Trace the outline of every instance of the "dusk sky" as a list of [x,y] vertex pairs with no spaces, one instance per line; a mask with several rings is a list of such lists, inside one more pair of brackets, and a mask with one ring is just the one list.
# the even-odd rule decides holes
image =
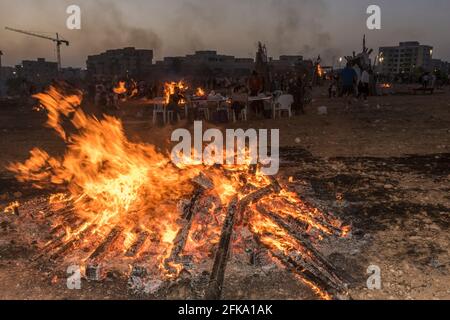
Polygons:
[[[416,40],[435,47],[434,57],[450,61],[449,20],[450,0],[385,0],[381,1],[351,0],[128,0],[0,0],[0,48],[3,52],[3,65],[14,65],[25,59],[45,58],[56,61],[55,47],[52,42],[6,31],[5,26],[31,31],[58,32],[72,44],[62,48],[63,66],[85,67],[86,55],[95,54],[108,49],[130,46],[153,49],[157,59],[168,56],[189,54],[196,50],[211,49],[241,57],[254,57],[258,40],[266,43],[270,56],[277,57],[281,54],[301,54],[307,57],[314,57],[320,54],[330,63],[332,58],[350,54],[354,50],[360,50],[363,33],[367,35],[368,46],[377,50],[381,45],[396,45],[401,41]],[[366,26],[366,10],[369,4],[378,4],[382,10],[382,30],[369,31]],[[72,30],[66,29],[66,7],[72,4],[80,5],[82,12],[82,30]]]

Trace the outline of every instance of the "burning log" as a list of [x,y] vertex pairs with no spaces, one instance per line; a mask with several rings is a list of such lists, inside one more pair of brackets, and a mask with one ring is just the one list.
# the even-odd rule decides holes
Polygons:
[[271,184],[252,193],[251,193],[240,200],[240,205],[241,207],[245,207],[260,200],[265,197],[269,195],[274,193],[278,194],[281,190],[281,187],[276,179],[270,176]]
[[301,244],[306,251],[306,255],[299,256],[291,251],[288,256],[286,256],[280,252],[275,252],[273,249],[269,248],[272,254],[285,265],[287,265],[293,268],[299,273],[310,281],[321,284],[325,287],[330,287],[340,293],[346,291],[347,286],[337,274],[337,271],[327,260],[314,246],[305,236],[297,231],[280,217],[267,210],[261,206],[256,206],[259,212],[273,221]]
[[238,201],[237,196],[230,202],[227,212],[227,215],[224,222],[218,249],[216,253],[213,267],[209,283],[205,297],[208,300],[216,300],[220,299],[222,291],[225,271],[229,253],[231,237],[236,220],[242,218],[242,215],[249,205],[256,202],[269,195],[274,193],[279,193],[281,190],[281,186],[275,178],[269,177],[271,184],[252,193],[251,193]]
[[194,209],[197,202],[203,195],[206,189],[209,189],[213,187],[212,182],[206,177],[202,174],[201,174],[195,178],[194,181],[197,186],[191,199],[187,205],[183,209],[182,220],[183,218],[183,226],[178,232],[174,240],[174,245],[172,249],[169,257],[164,262],[166,269],[171,269],[170,264],[179,260],[179,257],[185,247],[186,243],[194,218]]
[[[324,217],[319,221],[321,222],[317,221],[318,223],[319,224],[325,227],[334,235],[338,236],[342,236],[343,234],[343,230],[335,226],[330,222],[332,218],[326,211],[324,211],[320,214]],[[304,207],[298,207],[298,205],[290,202],[286,199],[282,199],[283,205],[288,207],[292,210],[298,212],[314,212],[315,208],[315,207],[310,205],[306,202],[303,203]],[[312,220],[316,221],[317,220],[315,216],[309,214],[309,216]]]
[[287,256],[280,251],[270,250],[270,253],[279,261],[290,271],[297,274],[311,283],[316,283],[318,289],[325,288],[326,292],[332,293],[335,298],[347,296],[347,288],[332,282],[318,270],[314,266],[311,261],[307,261],[302,258],[297,256],[292,252]]
[[78,243],[84,239],[84,237],[94,230],[97,226],[93,224],[92,224],[82,231],[76,236],[74,236],[71,240],[67,242],[59,248],[56,252],[51,255],[50,260],[56,260],[60,255],[64,254],[75,247]]
[[147,232],[141,232],[138,237],[138,238],[131,246],[126,252],[125,255],[127,257],[135,257],[137,254],[142,248],[145,242],[149,236],[149,233]]
[[102,280],[104,273],[102,266],[98,261],[106,254],[108,249],[112,246],[122,233],[124,229],[121,227],[114,227],[100,245],[96,249],[88,258],[88,263],[86,266],[86,279],[93,281],[98,281]]
[[99,260],[105,254],[108,249],[119,237],[123,231],[123,227],[114,227],[108,235],[104,240],[89,257],[88,260],[91,261]]
[[236,214],[238,210],[238,199],[236,195],[230,203],[227,211],[227,215],[224,222],[218,249],[216,253],[213,267],[205,297],[208,300],[218,300],[221,296],[224,278],[225,271],[229,252],[231,240],[235,219]]

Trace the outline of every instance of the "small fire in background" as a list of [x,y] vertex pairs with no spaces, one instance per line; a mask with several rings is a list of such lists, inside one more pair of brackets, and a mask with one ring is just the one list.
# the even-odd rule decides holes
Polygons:
[[324,75],[324,71],[320,64],[318,64],[317,67],[317,73],[319,77],[322,77]]
[[127,91],[126,87],[126,83],[125,81],[121,81],[119,82],[117,87],[113,88],[114,93],[119,94],[125,94]]
[[132,79],[127,82],[125,81],[119,81],[119,82],[116,87],[113,88],[113,92],[116,94],[121,95],[125,101],[126,99],[130,99],[138,95],[139,91],[138,86],[135,80]]
[[177,82],[166,82],[164,85],[164,96],[166,104],[168,104],[170,100],[170,96],[174,94],[177,88],[178,89],[179,89],[181,93],[185,92],[188,88],[188,87],[182,79],[181,81]]
[[139,91],[138,86],[135,80],[131,79],[130,82],[130,94],[129,98],[132,98],[138,95]]
[[206,94],[203,88],[199,87],[200,88],[197,88],[195,95],[195,96],[199,97],[203,97],[207,95]]
[[381,84],[382,89],[383,88],[387,88],[386,89],[392,88],[392,85],[389,83],[385,83]]

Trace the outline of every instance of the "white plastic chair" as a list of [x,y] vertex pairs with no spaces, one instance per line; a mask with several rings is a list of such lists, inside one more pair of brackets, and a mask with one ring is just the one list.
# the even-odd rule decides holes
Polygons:
[[275,118],[278,113],[280,119],[283,112],[287,112],[290,119],[292,116],[292,112],[291,108],[293,103],[294,103],[294,98],[292,95],[286,94],[285,95],[281,95],[275,102]]
[[154,106],[153,113],[153,124],[155,125],[157,121],[157,116],[158,114],[162,114],[163,116],[163,121],[164,125],[166,124],[167,120],[166,108],[165,108],[164,104],[157,104]]

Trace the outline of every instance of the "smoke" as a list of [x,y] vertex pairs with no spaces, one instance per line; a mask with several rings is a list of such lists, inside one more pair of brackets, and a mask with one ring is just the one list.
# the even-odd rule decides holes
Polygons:
[[[63,65],[71,65],[84,66],[88,54],[96,54],[105,50],[130,46],[152,49],[156,51],[161,50],[163,42],[161,37],[148,25],[144,26],[133,18],[131,12],[139,9],[128,3],[130,9],[126,10],[118,2],[105,0],[90,1],[86,0],[79,0],[77,4],[81,7],[81,30],[68,30],[65,24],[68,16],[65,11],[74,1],[64,0],[57,3],[52,0],[42,0],[38,1],[22,0],[17,7],[10,9],[8,15],[3,19],[6,11],[2,7],[6,4],[0,4],[1,19],[6,24],[20,29],[37,31],[54,31],[45,34],[53,37],[57,31],[61,36],[70,41],[70,47],[62,47],[62,55]],[[1,30],[0,35],[5,41],[5,60],[11,64],[17,64],[23,59],[36,59],[36,57],[44,57],[52,61],[56,60],[54,44],[49,41],[18,34],[12,34],[7,31]]]
[[[74,1],[66,0],[56,2],[52,0],[20,0],[20,7],[5,14],[1,4],[1,17],[7,25],[28,30],[58,31],[71,42],[70,47],[62,49],[63,65],[73,65],[84,66],[87,55],[94,54],[110,49],[131,46],[142,48],[153,49],[156,57],[189,54],[196,50],[211,49],[224,53],[239,56],[254,57],[257,42],[262,40],[267,46],[269,55],[275,57],[284,54],[300,54],[307,58],[316,58],[320,53],[325,60],[339,54],[325,25],[331,14],[325,0],[158,0],[150,1],[138,0],[123,2],[112,0],[77,0],[82,10],[82,29],[71,31],[65,28],[66,13],[64,9]],[[9,50],[5,60],[10,61],[14,58],[14,64],[25,58],[34,59],[38,56],[46,57],[50,60],[55,60],[54,47],[52,42],[19,35],[5,34],[0,30],[0,36],[5,39]]]
[[267,46],[269,55],[276,57],[282,54],[300,54],[311,59],[321,53],[325,59],[337,56],[340,51],[334,47],[331,34],[324,28],[324,21],[329,18],[330,13],[327,5],[324,0],[260,0],[256,1],[216,0],[203,1],[199,0],[185,0],[181,2],[178,1],[172,16],[169,20],[175,31],[171,36],[171,40],[164,48],[164,54],[170,53],[183,54],[201,49],[215,49],[225,53],[246,56],[254,56],[257,42],[262,40]]
[[[139,22],[127,18],[123,11],[113,1],[99,0],[86,2],[83,6],[83,11],[84,15],[82,21],[88,29],[87,32],[82,32],[79,40],[82,45],[88,47],[95,51],[102,50],[106,48],[117,48],[127,46],[132,46],[146,48],[151,48],[155,50],[161,49],[162,45],[162,39],[152,29],[145,27],[139,27]],[[132,3],[128,5],[132,8]]]

